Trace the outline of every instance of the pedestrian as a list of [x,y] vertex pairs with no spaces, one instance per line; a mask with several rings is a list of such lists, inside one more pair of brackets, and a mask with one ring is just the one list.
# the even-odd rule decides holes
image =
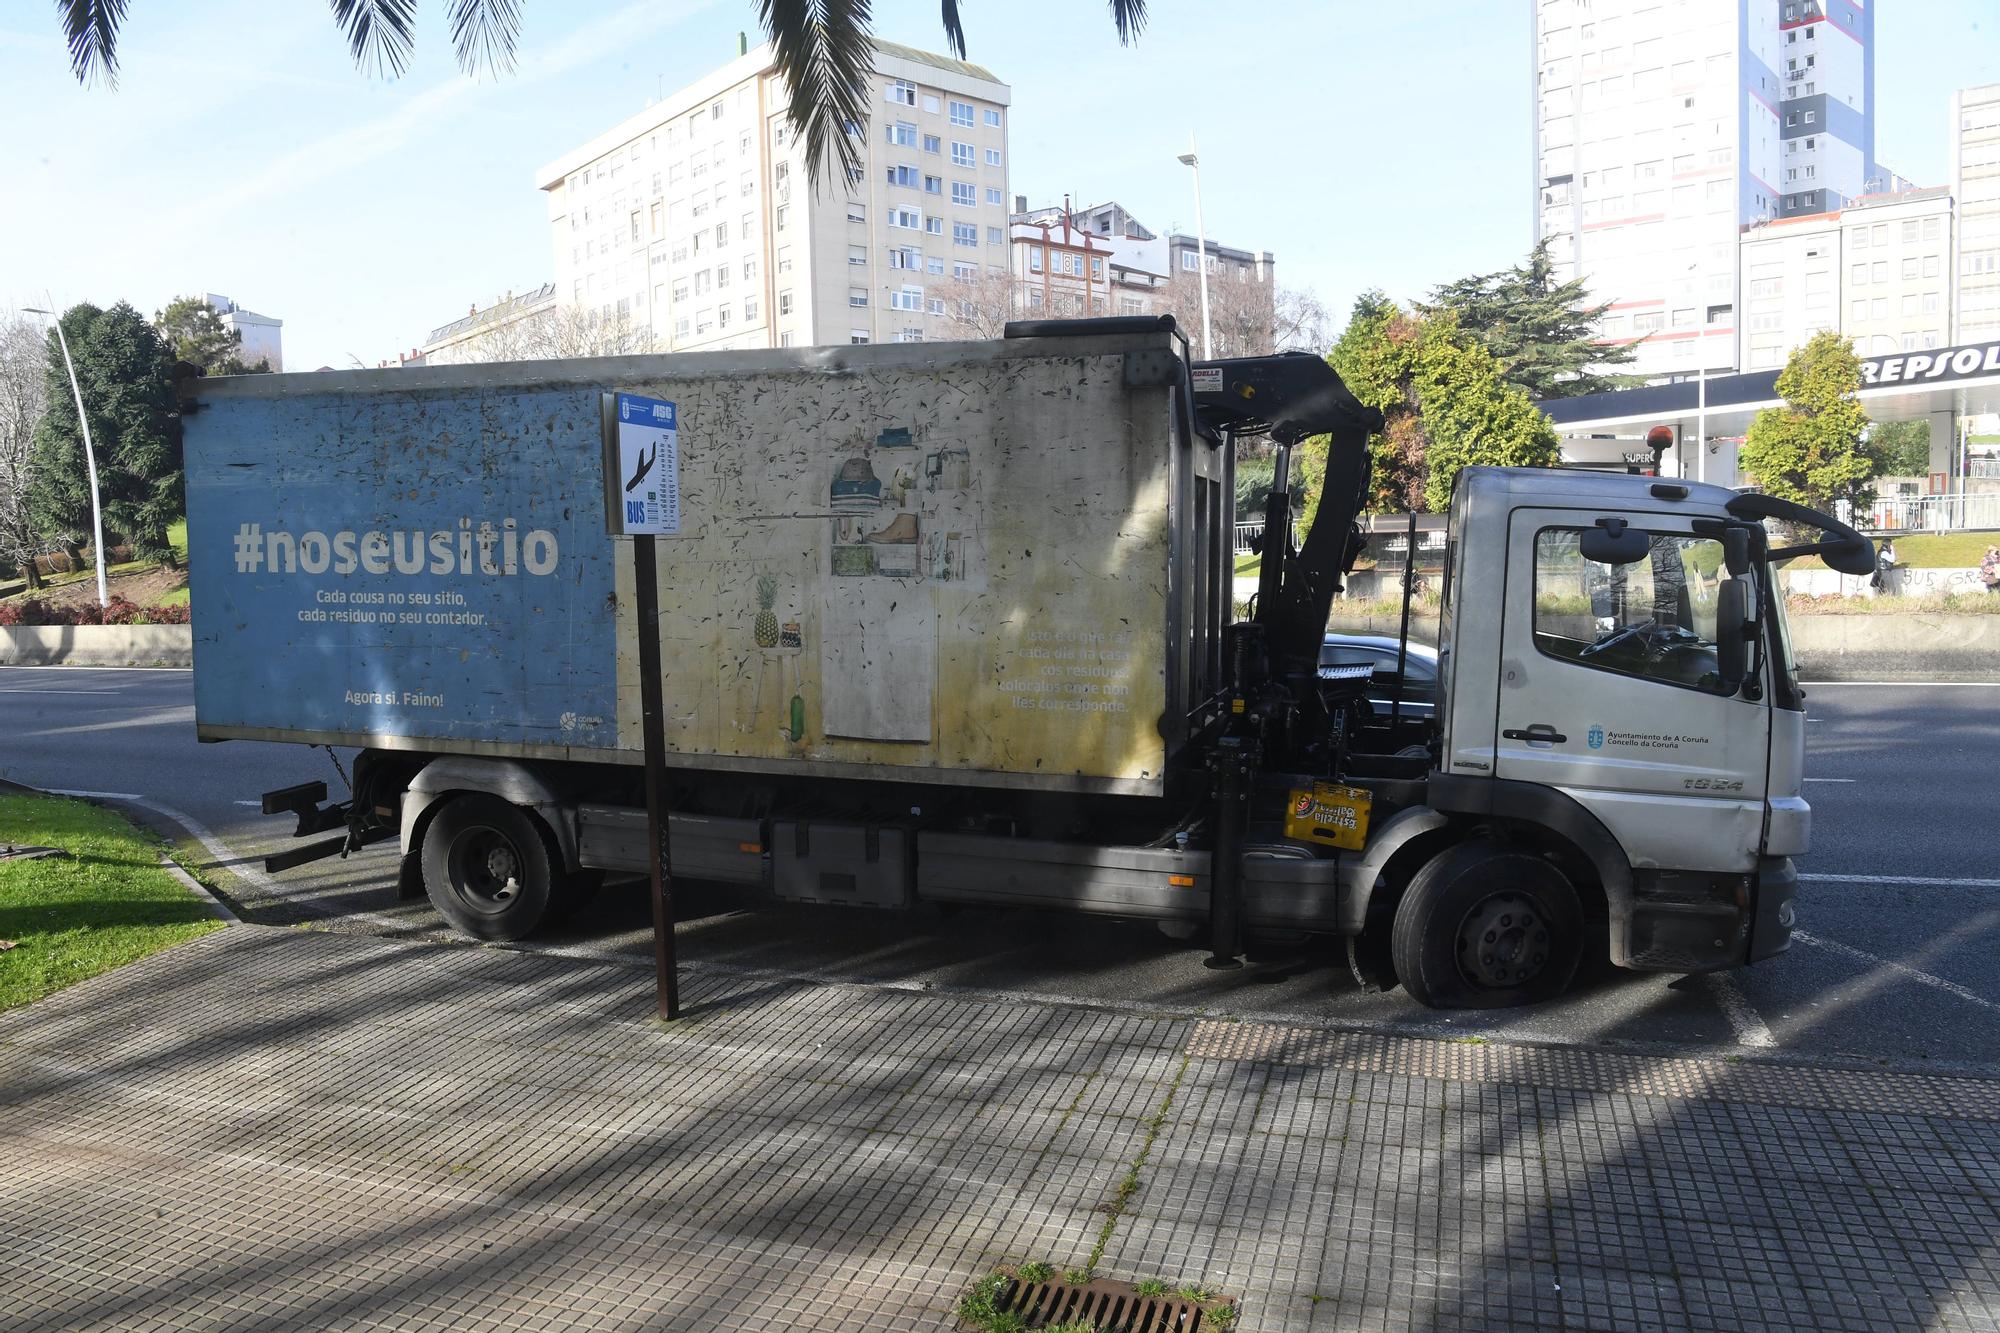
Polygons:
[[1871,580],[1871,587],[1877,594],[1888,594],[1891,590],[1892,578],[1897,562],[1892,538],[1884,538],[1878,548],[1875,572]]
[[1989,546],[1979,568],[1981,582],[1989,593],[2000,593],[2000,546]]

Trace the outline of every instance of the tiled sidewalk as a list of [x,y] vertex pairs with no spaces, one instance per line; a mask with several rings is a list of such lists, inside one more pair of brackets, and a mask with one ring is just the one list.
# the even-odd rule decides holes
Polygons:
[[[999,1262],[1039,1259],[1075,1266],[1100,1245],[1103,1274],[1196,1281],[1243,1298],[1244,1329],[2000,1328],[2000,1082],[1400,1039],[700,972],[684,979],[691,1018],[669,1032],[651,1024],[651,975],[617,967],[476,948],[238,926],[0,1017],[0,1328],[583,1328],[945,1330],[956,1295]],[[1109,1206],[1136,1160],[1140,1184],[1123,1213]]]

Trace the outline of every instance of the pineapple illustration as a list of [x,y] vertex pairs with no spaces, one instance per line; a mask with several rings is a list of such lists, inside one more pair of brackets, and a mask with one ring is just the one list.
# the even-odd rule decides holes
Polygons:
[[759,609],[754,622],[754,640],[758,647],[767,649],[777,647],[779,640],[779,625],[773,609],[777,590],[777,580],[768,574],[758,576],[756,586]]

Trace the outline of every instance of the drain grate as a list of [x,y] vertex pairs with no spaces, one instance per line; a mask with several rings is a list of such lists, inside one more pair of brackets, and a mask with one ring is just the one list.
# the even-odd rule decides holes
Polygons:
[[[1233,1327],[1234,1302],[1214,1296],[1198,1303],[1173,1293],[1154,1296],[1141,1295],[1132,1283],[1100,1278],[1079,1285],[1055,1277],[1033,1284],[1011,1276],[996,1296],[995,1304],[999,1310],[1020,1316],[1028,1329],[1040,1329],[1051,1325],[1081,1324],[1102,1333],[1194,1333],[1198,1330],[1220,1331]],[[1216,1311],[1230,1312],[1218,1317]]]

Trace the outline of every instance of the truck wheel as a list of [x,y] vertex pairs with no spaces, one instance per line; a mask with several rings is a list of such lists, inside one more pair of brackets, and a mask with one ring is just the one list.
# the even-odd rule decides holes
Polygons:
[[1554,866],[1531,852],[1486,840],[1475,840],[1450,848],[1421,867],[1397,906],[1391,943],[1396,974],[1413,999],[1434,1008],[1495,1008],[1536,1003],[1560,995],[1573,977],[1581,954],[1582,912],[1575,889]]
[[542,924],[551,903],[552,869],[547,843],[533,818],[512,804],[491,795],[474,793],[449,799],[430,822],[423,839],[422,868],[425,891],[435,908],[462,932],[483,940],[510,941],[526,938]]

